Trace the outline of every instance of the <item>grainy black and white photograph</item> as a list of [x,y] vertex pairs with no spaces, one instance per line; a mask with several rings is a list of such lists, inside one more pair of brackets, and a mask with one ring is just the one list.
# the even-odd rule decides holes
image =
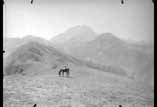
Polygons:
[[3,9],[3,90],[3,106],[6,107],[154,107],[154,0],[4,0]]

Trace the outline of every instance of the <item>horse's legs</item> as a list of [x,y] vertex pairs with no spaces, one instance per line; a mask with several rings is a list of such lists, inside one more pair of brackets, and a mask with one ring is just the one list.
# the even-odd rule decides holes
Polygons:
[[62,71],[62,75],[64,78],[64,71]]
[[60,78],[60,70],[58,73],[58,74]]
[[61,74],[60,75],[60,70],[58,74],[59,74],[59,78]]
[[59,76],[63,75],[62,74],[62,70],[59,71]]

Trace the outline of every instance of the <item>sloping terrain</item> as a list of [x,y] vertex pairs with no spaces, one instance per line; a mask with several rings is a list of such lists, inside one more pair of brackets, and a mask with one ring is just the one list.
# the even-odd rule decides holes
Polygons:
[[44,69],[47,71],[41,75],[28,76],[14,75],[5,77],[3,83],[4,84],[3,89],[3,103],[4,107],[33,107],[34,104],[37,104],[37,107],[119,107],[120,104],[123,107],[154,107],[154,102],[153,91],[148,89],[147,87],[144,87],[144,83],[136,83],[133,81],[126,78],[108,73],[101,72],[88,68],[75,66],[71,66],[70,71],[70,78],[63,77],[59,77],[57,72],[51,69]]

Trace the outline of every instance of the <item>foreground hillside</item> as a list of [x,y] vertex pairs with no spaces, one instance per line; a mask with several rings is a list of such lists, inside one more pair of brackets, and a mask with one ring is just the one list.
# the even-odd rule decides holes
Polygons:
[[19,75],[5,76],[3,83],[4,84],[3,89],[3,107],[33,107],[34,104],[37,104],[37,107],[118,107],[118,105],[122,105],[122,107],[154,107],[153,91],[148,88],[144,86],[144,83],[136,83],[126,78],[119,76],[112,75],[109,73],[100,72],[89,68],[79,67],[73,66],[70,70],[70,78],[63,77],[59,77],[57,72],[51,69],[47,69],[44,73],[32,76],[23,76]]

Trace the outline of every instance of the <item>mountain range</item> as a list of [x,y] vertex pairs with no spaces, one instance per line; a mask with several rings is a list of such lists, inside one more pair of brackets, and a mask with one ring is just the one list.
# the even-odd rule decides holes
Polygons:
[[[115,73],[125,75],[136,80],[141,80],[153,84],[154,68],[154,45],[145,43],[146,42],[129,43],[126,41],[119,38],[111,33],[106,33],[98,34],[94,32],[91,28],[85,25],[79,25],[71,28],[48,41],[41,38],[36,37],[32,36],[27,36],[21,39],[15,38],[9,38],[5,39],[4,44],[6,62],[5,67],[7,64],[7,72],[10,72],[11,66],[21,64],[24,66],[29,65],[29,67],[24,67],[28,69],[32,63],[37,66],[41,66],[43,64],[47,65],[52,66],[64,65],[65,63],[69,64],[69,63],[77,65],[83,65],[92,68]],[[28,64],[30,61],[25,61],[30,58],[31,60],[31,64]],[[34,41],[36,42],[29,42]]]

